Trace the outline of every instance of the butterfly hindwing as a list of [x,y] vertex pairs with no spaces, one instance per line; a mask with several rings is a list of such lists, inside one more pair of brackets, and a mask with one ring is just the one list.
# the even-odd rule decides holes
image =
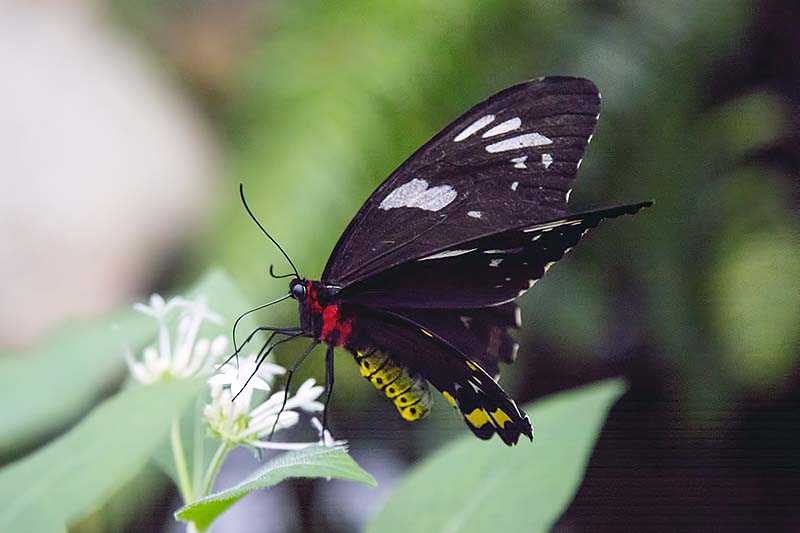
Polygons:
[[521,434],[532,438],[532,428],[528,418],[478,363],[433,334],[396,315],[380,313],[365,309],[356,314],[350,349],[357,354],[381,354],[386,357],[375,362],[381,365],[401,368],[407,375],[422,377],[438,389],[449,402],[461,412],[468,427],[480,438],[487,439],[497,432],[506,444],[515,444]]
[[519,84],[503,91],[476,106],[449,125],[414,154],[386,179],[367,200],[344,232],[331,255],[322,277],[323,281],[342,287],[361,281],[390,268],[429,255],[431,250],[443,249],[454,243],[479,238],[542,221],[556,219],[566,214],[566,204],[582,155],[592,133],[599,113],[599,93],[591,81],[579,78],[551,77]]
[[481,309],[397,309],[393,312],[429,332],[455,346],[461,353],[470,354],[474,361],[490,375],[496,378],[499,374],[499,363],[511,364],[516,356],[517,344],[511,335],[511,330],[519,328],[521,324],[521,318],[518,306],[514,302]]

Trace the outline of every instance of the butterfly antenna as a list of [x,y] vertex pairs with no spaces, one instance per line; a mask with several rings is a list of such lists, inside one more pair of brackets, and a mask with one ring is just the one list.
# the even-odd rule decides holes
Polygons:
[[291,273],[282,275],[276,275],[274,271],[274,266],[272,263],[269,268],[269,272],[270,276],[274,279],[282,279],[290,277],[291,277],[295,274]]
[[256,217],[246,202],[242,183],[240,183],[240,196],[244,207],[251,218],[261,230],[280,251],[292,268],[296,277],[301,278],[294,264],[288,255],[278,242],[270,235]]

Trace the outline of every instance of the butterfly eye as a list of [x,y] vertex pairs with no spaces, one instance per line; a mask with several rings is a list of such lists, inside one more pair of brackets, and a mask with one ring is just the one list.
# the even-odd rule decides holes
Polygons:
[[304,298],[306,294],[306,290],[305,286],[301,283],[297,283],[292,285],[291,289],[291,293],[292,297],[299,300]]

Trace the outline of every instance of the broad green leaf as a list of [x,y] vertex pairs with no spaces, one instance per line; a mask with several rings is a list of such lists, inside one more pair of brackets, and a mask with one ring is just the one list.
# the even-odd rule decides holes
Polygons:
[[42,533],[64,530],[67,524],[80,518],[95,509],[144,466],[157,446],[162,442],[174,417],[181,412],[203,384],[202,381],[193,380],[132,387],[102,403],[73,429],[33,454],[0,470],[0,531],[36,531]]
[[285,453],[272,460],[241,483],[231,488],[211,495],[179,509],[175,514],[178,519],[194,523],[197,528],[202,531],[208,528],[215,519],[232,505],[254,490],[271,487],[289,478],[305,478],[320,477],[344,479],[361,482],[373,486],[377,485],[374,478],[360,467],[343,448],[315,446],[309,448]]
[[626,389],[620,380],[611,380],[558,394],[527,406],[526,410],[532,418],[536,434],[533,444],[522,442],[514,447],[507,447],[497,439],[486,442],[469,435],[446,447],[416,467],[398,484],[385,505],[368,525],[367,531],[377,533],[416,531],[459,532],[532,532],[549,530],[573,498],[581,480],[594,443],[610,408]]
[[139,349],[154,332],[151,319],[128,310],[96,320],[67,326],[32,349],[0,357],[0,404],[8,406],[17,405],[24,401],[24,409],[11,408],[0,410],[0,459],[19,453],[37,441],[62,429],[82,414],[95,402],[105,389],[115,386],[122,378],[124,369],[123,348],[125,341],[134,350]]

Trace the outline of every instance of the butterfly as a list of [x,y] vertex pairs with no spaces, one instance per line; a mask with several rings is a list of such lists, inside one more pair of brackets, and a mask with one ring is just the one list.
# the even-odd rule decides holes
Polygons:
[[[258,328],[272,333],[262,353],[281,343],[301,336],[313,339],[296,366],[319,344],[326,344],[326,404],[322,427],[328,428],[327,407],[334,384],[333,365],[334,348],[342,347],[352,354],[361,372],[396,408],[403,420],[416,421],[430,413],[434,388],[459,411],[470,430],[482,440],[497,434],[506,445],[515,445],[522,434],[532,440],[533,430],[530,420],[498,383],[499,363],[512,364],[518,348],[510,331],[521,326],[516,300],[603,219],[635,214],[652,201],[569,214],[566,205],[584,152],[599,117],[600,94],[591,80],[569,77],[546,77],[512,86],[483,101],[456,119],[399,166],[368,198],[337,241],[319,281],[301,277],[286,253],[258,222],[241,196],[250,215],[288,260],[294,271],[287,295],[278,300],[293,298],[299,305],[299,328]],[[277,334],[287,338],[270,344]]]

